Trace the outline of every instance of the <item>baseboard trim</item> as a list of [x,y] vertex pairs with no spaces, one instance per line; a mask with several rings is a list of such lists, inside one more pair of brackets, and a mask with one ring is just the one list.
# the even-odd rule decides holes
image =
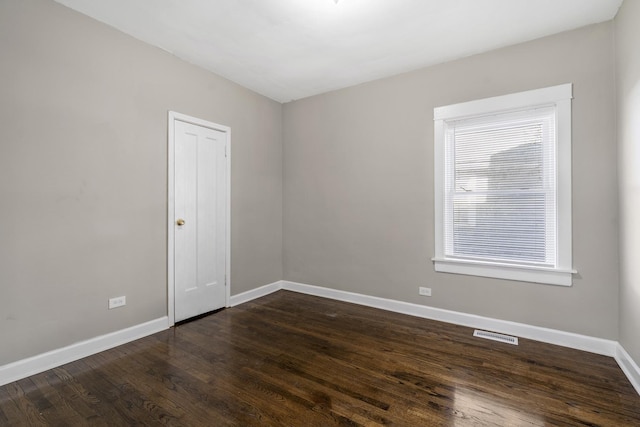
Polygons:
[[229,300],[229,307],[233,307],[267,295],[282,289],[282,281],[278,281],[273,283],[262,286],[239,294],[231,296]]
[[[370,307],[463,326],[488,330],[612,357],[616,360],[636,391],[640,394],[640,368],[620,344],[614,341],[567,332],[443,309],[317,286],[282,280],[229,297],[229,306],[233,307],[273,293],[281,289]],[[77,343],[66,347],[0,366],[0,386],[4,385],[53,368],[170,328],[169,320],[167,316]]]
[[524,338],[590,352],[613,357],[616,353],[617,342],[568,332],[469,314],[410,303],[349,292],[288,281],[283,281],[282,289],[303,293],[395,312],[469,327],[483,329]]
[[0,366],[0,386],[25,378],[62,365],[135,340],[161,331],[169,328],[168,317],[163,317],[117,331],[96,337],[25,359]]
[[622,346],[619,342],[616,348],[615,360],[618,364],[627,377],[634,388],[640,396],[640,368]]
[[519,337],[608,356],[614,358],[636,391],[640,396],[640,368],[622,346],[616,341],[587,336],[573,333],[514,322],[404,302],[317,286],[282,280],[230,297],[231,306],[235,306],[264,296],[282,289],[290,291],[352,303],[409,315],[424,318],[512,335]]

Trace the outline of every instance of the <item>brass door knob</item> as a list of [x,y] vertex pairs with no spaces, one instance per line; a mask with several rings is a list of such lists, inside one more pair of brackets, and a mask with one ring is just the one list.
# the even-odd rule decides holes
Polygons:
[[183,226],[185,224],[185,220],[183,219],[178,219],[176,222],[177,225],[179,226]]

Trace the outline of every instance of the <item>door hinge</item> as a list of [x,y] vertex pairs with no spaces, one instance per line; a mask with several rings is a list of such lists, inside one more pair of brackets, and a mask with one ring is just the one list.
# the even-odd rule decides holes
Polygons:
[[226,144],[224,148],[225,158],[227,157],[227,148]]
[[224,283],[226,287],[227,284],[227,278],[226,273],[224,277]]

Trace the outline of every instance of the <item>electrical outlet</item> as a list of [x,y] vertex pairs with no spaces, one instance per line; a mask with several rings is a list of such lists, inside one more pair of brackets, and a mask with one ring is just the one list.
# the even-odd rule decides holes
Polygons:
[[126,296],[119,296],[121,297],[110,298],[109,300],[108,309],[112,309],[126,305]]
[[431,296],[431,288],[423,287],[419,287],[419,295],[426,296]]

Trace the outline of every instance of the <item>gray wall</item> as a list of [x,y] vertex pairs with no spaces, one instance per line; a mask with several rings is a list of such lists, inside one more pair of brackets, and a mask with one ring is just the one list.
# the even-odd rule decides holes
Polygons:
[[640,186],[640,53],[639,49],[640,35],[640,2],[633,0],[626,0],[615,19],[617,51],[618,131],[619,163],[620,228],[620,342],[638,364],[640,362]]
[[[618,262],[613,25],[609,22],[482,54],[449,63],[285,104],[284,113],[284,279],[410,302],[610,339],[618,338]],[[573,120],[573,207],[574,265],[579,271],[572,288],[436,273],[430,260],[434,253],[433,147],[433,107],[570,82],[574,83]],[[433,298],[418,297],[418,286],[432,287]]]
[[[45,0],[0,1],[0,195],[0,365],[166,315],[167,119],[169,109],[232,127],[232,295],[282,278],[282,105],[189,64],[53,2]],[[108,312],[107,299],[126,294],[128,306]]]

